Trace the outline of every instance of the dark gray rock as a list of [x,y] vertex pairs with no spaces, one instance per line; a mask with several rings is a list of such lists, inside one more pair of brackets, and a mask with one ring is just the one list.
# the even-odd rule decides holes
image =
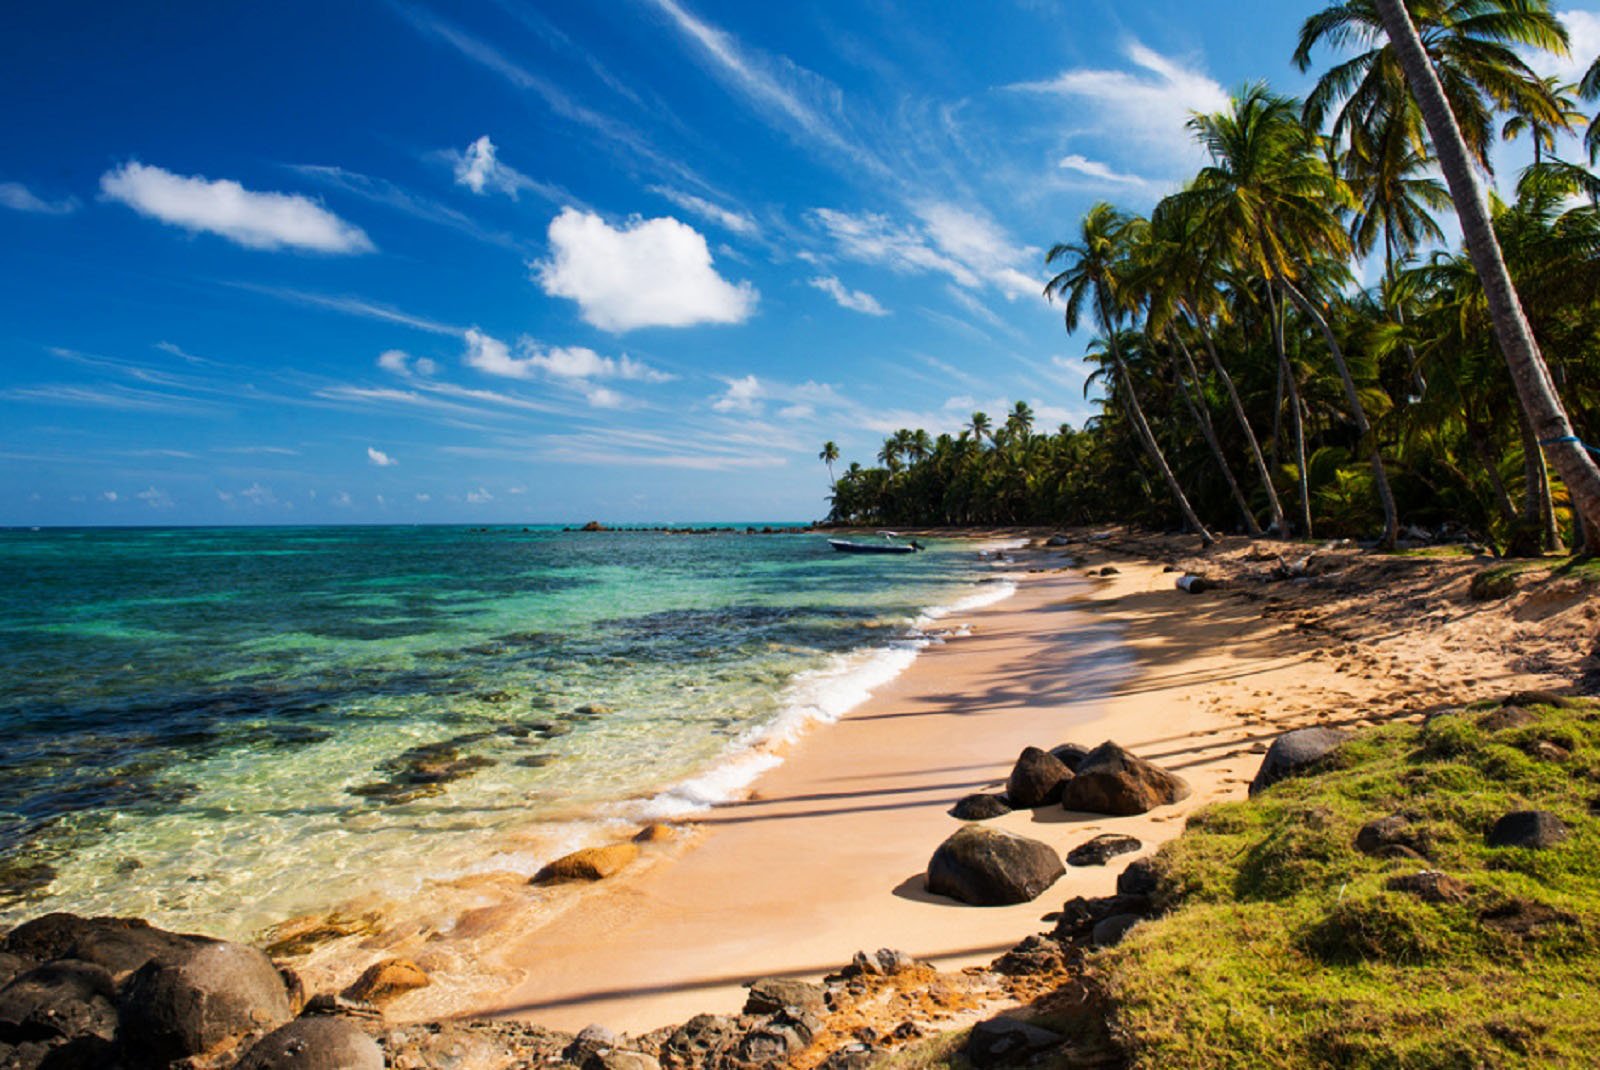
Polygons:
[[851,964],[842,971],[844,976],[893,976],[912,968],[916,965],[916,960],[905,952],[895,949],[882,948],[870,954],[865,951],[859,951],[854,954]]
[[1008,976],[1040,976],[1064,970],[1066,964],[1066,949],[1059,941],[1041,934],[1033,934],[1014,946],[993,962],[992,969],[997,973]]
[[51,913],[26,922],[11,931],[0,944],[0,950],[36,962],[69,959],[92,963],[104,967],[118,983],[153,959],[180,956],[197,946],[217,942],[204,936],[173,933],[156,928],[139,918],[83,917],[67,913]]
[[1159,876],[1154,860],[1150,858],[1143,858],[1129,863],[1117,878],[1116,889],[1120,895],[1154,897],[1159,887]]
[[36,967],[21,974],[0,990],[0,1041],[16,1044],[31,1041],[50,1042],[92,1035],[108,1042],[114,1037],[117,1025],[113,981],[108,971],[94,964],[69,960],[61,960]]
[[1063,787],[1061,801],[1064,809],[1114,815],[1133,815],[1182,800],[1190,794],[1190,788],[1182,779],[1129,752],[1115,743],[1108,741],[1095,748],[1082,760],[1074,777]]
[[660,1060],[663,1066],[676,1070],[716,1066],[760,1020],[746,1016],[730,1016],[702,1014],[694,1017],[676,1029],[661,1046]]
[[1073,866],[1103,866],[1114,856],[1140,850],[1143,846],[1141,841],[1131,836],[1112,833],[1105,833],[1097,836],[1071,850],[1066,857],[1066,862]]
[[1096,923],[1093,929],[1091,939],[1096,946],[1104,947],[1113,946],[1120,943],[1130,929],[1144,919],[1141,915],[1130,913],[1112,914]]
[[1051,748],[1049,753],[1075,773],[1079,765],[1090,752],[1090,748],[1074,743],[1064,743]]
[[747,1014],[773,1014],[790,1007],[799,1009],[815,1014],[822,1014],[826,1008],[826,990],[820,985],[788,978],[762,978],[751,983],[743,1012]]
[[1430,903],[1462,903],[1470,899],[1470,888],[1459,879],[1438,871],[1426,870],[1413,873],[1398,875],[1388,880],[1385,885],[1387,890],[1412,895]]
[[285,984],[269,958],[258,950],[240,944],[221,942],[193,948],[179,959],[151,961],[134,974],[124,987],[119,1002],[121,1020],[118,1041],[130,1058],[150,1062],[171,1061],[212,1051],[286,1024],[292,1016]]
[[972,1066],[980,1068],[1021,1061],[1023,1057],[1037,1053],[1060,1044],[1064,1038],[1059,1034],[1012,1018],[1001,1017],[983,1021],[974,1026],[962,1051]]
[[1487,842],[1489,847],[1517,847],[1533,849],[1543,849],[1551,847],[1567,839],[1569,831],[1557,816],[1547,811],[1516,811],[1499,818],[1487,836]]
[[30,969],[39,963],[24,957],[0,951],[0,987],[6,985],[14,978]]
[[1344,730],[1322,727],[1309,727],[1291,731],[1280,736],[1270,746],[1256,775],[1249,787],[1249,795],[1254,795],[1274,783],[1308,771],[1333,753],[1354,734]]
[[954,805],[950,812],[952,816],[964,821],[980,821],[995,818],[1011,812],[1012,808],[1003,795],[994,793],[976,793],[965,796]]
[[865,1070],[874,1063],[876,1056],[870,1045],[858,1042],[853,1042],[830,1053],[820,1066],[818,1070]]
[[1048,844],[996,830],[969,825],[955,832],[934,853],[927,870],[927,890],[934,894],[943,895],[974,905],[1005,905],[1031,901],[1057,881],[1066,872],[1060,858]]
[[1007,781],[1006,800],[1013,809],[1028,809],[1058,802],[1064,785],[1073,778],[1073,772],[1055,756],[1037,747],[1026,747],[1018,758]]
[[786,1062],[790,1056],[808,1047],[821,1028],[819,1019],[807,1013],[786,1010],[778,1013],[745,1034],[739,1041],[735,1049],[736,1060],[748,1067],[776,1067]]
[[334,1017],[305,1017],[293,1021],[275,1030],[254,1044],[233,1070],[383,1070],[385,1062],[382,1050],[372,1037],[347,1020]]
[[[1426,830],[1414,824],[1409,816],[1402,814],[1395,814],[1368,822],[1358,832],[1354,842],[1356,848],[1364,853],[1379,857],[1406,857],[1427,858],[1431,853],[1431,839]],[[1404,852],[1395,852],[1392,848],[1403,848]]]

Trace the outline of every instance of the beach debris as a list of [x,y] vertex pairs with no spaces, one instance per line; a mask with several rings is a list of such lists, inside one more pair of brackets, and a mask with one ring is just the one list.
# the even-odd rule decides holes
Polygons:
[[1386,890],[1413,895],[1429,903],[1462,903],[1470,898],[1470,888],[1457,878],[1436,870],[1423,870],[1412,873],[1399,875],[1388,880],[1385,885]]
[[1184,780],[1135,755],[1113,742],[1108,741],[1093,749],[1080,763],[1074,777],[1063,787],[1061,803],[1064,809],[1122,816],[1144,813],[1158,806],[1169,805],[1188,797],[1191,789]]
[[118,1043],[134,1065],[173,1061],[226,1049],[289,1022],[292,1012],[284,983],[268,956],[253,948],[230,942],[218,942],[189,949],[182,957],[153,960],[132,975],[120,994]]
[[1074,866],[1103,866],[1114,856],[1140,850],[1144,844],[1135,837],[1114,833],[1104,833],[1096,836],[1070,851],[1066,857],[1067,864]]
[[589,882],[602,880],[614,874],[638,858],[641,848],[630,842],[582,849],[556,859],[539,870],[529,883],[539,885],[573,882]]
[[1065,872],[1061,859],[1048,844],[997,830],[968,824],[946,839],[934,853],[927,869],[926,886],[930,893],[946,896],[973,905],[1007,905],[1031,901],[1055,883]]
[[974,793],[963,797],[949,810],[952,816],[963,821],[977,821],[988,820],[1011,812],[1012,808],[1005,795],[997,793]]
[[1075,773],[1080,763],[1090,753],[1090,748],[1074,743],[1064,743],[1050,748],[1050,753]]
[[962,1050],[968,1062],[975,1067],[987,1067],[1005,1063],[1020,1063],[1024,1057],[1061,1044],[1064,1038],[1058,1033],[1009,1017],[998,1017],[981,1022],[974,1026]]
[[823,1014],[826,1010],[826,990],[821,985],[787,978],[769,978],[756,979],[749,984],[749,992],[743,1010],[744,1014],[773,1014],[791,1007],[815,1014]]
[[1344,730],[1325,727],[1309,727],[1294,730],[1279,736],[1270,746],[1257,773],[1249,786],[1248,793],[1252,796],[1278,781],[1307,772],[1334,753],[1341,745],[1352,737],[1353,733]]
[[233,1070],[383,1070],[385,1063],[383,1052],[375,1040],[351,1022],[339,1017],[303,1017],[278,1028],[254,1044]]
[[1488,834],[1486,843],[1491,847],[1517,847],[1531,849],[1546,849],[1566,840],[1569,834],[1565,824],[1552,812],[1541,810],[1509,812],[1498,819]]
[[1022,751],[1007,780],[1006,801],[1014,809],[1029,809],[1059,802],[1064,784],[1073,778],[1073,772],[1055,756],[1039,748],[1030,746]]
[[345,998],[358,1002],[382,1006],[409,992],[428,986],[431,982],[427,973],[412,961],[402,958],[389,958],[370,965],[342,994]]
[[1050,536],[1045,540],[1044,545],[1050,548],[1054,548],[1067,546],[1071,544],[1071,540],[1064,534],[1057,533]]
[[1404,814],[1395,814],[1368,822],[1357,833],[1354,846],[1363,853],[1382,858],[1398,858],[1427,859],[1431,854],[1431,843],[1427,830],[1414,825],[1412,819]]
[[1520,705],[1505,705],[1484,714],[1477,719],[1477,726],[1486,732],[1493,733],[1523,727],[1540,719],[1535,712]]
[[1091,938],[1092,943],[1099,947],[1116,946],[1132,928],[1144,919],[1141,915],[1130,913],[1118,913],[1103,919],[1095,924]]
[[1175,587],[1189,594],[1200,594],[1213,589],[1217,586],[1216,582],[1196,574],[1184,573],[1175,580]]
[[68,959],[91,963],[107,970],[117,984],[154,958],[181,954],[190,948],[216,942],[205,936],[172,933],[153,927],[144,919],[109,917],[88,918],[66,913],[51,913],[21,924],[0,941],[0,951],[34,963]]

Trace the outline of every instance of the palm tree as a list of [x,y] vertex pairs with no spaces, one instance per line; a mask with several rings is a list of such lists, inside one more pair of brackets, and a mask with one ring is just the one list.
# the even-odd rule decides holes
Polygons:
[[1006,426],[1013,440],[1024,440],[1031,432],[1034,420],[1034,415],[1032,409],[1026,402],[1019,400],[1008,414],[1006,420]]
[[1081,222],[1078,243],[1056,243],[1046,255],[1047,266],[1063,261],[1065,267],[1048,282],[1043,293],[1049,298],[1064,297],[1064,322],[1069,333],[1077,328],[1085,301],[1092,299],[1096,321],[1108,341],[1109,352],[1123,386],[1130,417],[1145,448],[1189,527],[1200,535],[1203,545],[1211,545],[1215,540],[1195,512],[1166,459],[1142,411],[1132,379],[1118,343],[1118,325],[1124,311],[1121,291],[1125,266],[1122,262],[1132,221],[1105,202],[1094,204]]
[[[1600,57],[1597,57],[1579,83],[1578,90],[1580,97],[1585,100],[1594,100],[1600,97]],[[1589,125],[1585,134],[1585,143],[1591,164],[1600,158],[1600,112],[1597,113]]]
[[1501,137],[1509,142],[1526,131],[1533,140],[1535,166],[1541,164],[1545,153],[1554,153],[1557,134],[1574,132],[1587,117],[1578,109],[1576,96],[1577,86],[1563,83],[1555,75],[1541,79],[1547,91],[1550,107],[1537,107],[1529,113],[1513,107],[1513,114],[1501,127]]
[[1461,223],[1464,240],[1482,284],[1499,344],[1509,367],[1523,409],[1568,490],[1572,503],[1588,530],[1600,530],[1600,469],[1572,426],[1525,315],[1494,231],[1485,194],[1473,171],[1470,147],[1457,123],[1444,88],[1402,0],[1373,0],[1432,138]]
[[[1419,42],[1438,69],[1439,78],[1469,154],[1488,171],[1495,111],[1513,111],[1553,123],[1558,110],[1545,85],[1516,50],[1517,45],[1566,53],[1567,33],[1545,0],[1405,0],[1416,16]],[[1302,26],[1293,60],[1301,72],[1310,68],[1312,51],[1321,43],[1343,52],[1353,46],[1361,50],[1324,72],[1304,103],[1307,124],[1319,130],[1332,112],[1331,137],[1340,144],[1360,131],[1382,128],[1381,115],[1405,115],[1409,109],[1402,103],[1406,78],[1394,47],[1383,39],[1384,18],[1379,0],[1343,0],[1309,17]],[[1414,129],[1420,145],[1422,130]]]
[[833,471],[833,464],[840,459],[840,452],[836,442],[829,440],[824,443],[817,457],[824,462],[828,471],[830,482],[830,488],[837,490],[837,483]]
[[[1367,449],[1385,522],[1380,544],[1392,547],[1398,534],[1398,516],[1382,455],[1339,342],[1315,299],[1301,288],[1311,276],[1313,263],[1343,262],[1351,248],[1336,211],[1351,204],[1349,188],[1332,173],[1317,137],[1297,119],[1295,103],[1256,83],[1235,96],[1227,113],[1194,116],[1188,123],[1213,160],[1177,198],[1197,211],[1204,224],[1229,242],[1231,258],[1268,284],[1269,303],[1274,291],[1297,308],[1320,330],[1343,385],[1353,424]],[[1282,344],[1281,310],[1273,309],[1280,359],[1298,420],[1294,376]],[[1309,535],[1310,519],[1302,432],[1297,434],[1303,519]]]
[[968,427],[977,443],[981,445],[985,437],[990,436],[992,432],[992,425],[989,417],[981,411],[975,411],[971,415]]

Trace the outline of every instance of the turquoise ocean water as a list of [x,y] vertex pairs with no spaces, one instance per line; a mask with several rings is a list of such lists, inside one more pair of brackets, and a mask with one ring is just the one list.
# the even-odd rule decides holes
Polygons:
[[985,602],[1005,591],[967,543],[932,543],[928,553],[897,558],[833,554],[821,535],[582,533],[512,527],[0,530],[0,924],[51,909],[138,914],[162,923],[244,937],[275,921],[369,892],[398,896],[426,881],[499,870],[525,872],[612,825],[689,814],[733,795],[775,760],[763,745],[839,714],[905,666],[936,627],[937,607]]

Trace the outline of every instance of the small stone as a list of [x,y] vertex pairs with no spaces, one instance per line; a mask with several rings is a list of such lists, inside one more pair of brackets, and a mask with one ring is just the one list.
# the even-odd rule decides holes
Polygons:
[[1004,795],[996,793],[974,793],[961,798],[949,811],[952,816],[964,821],[977,821],[988,820],[1012,812],[1012,808]]
[[638,858],[640,850],[636,843],[624,843],[583,849],[557,859],[542,868],[529,882],[538,885],[574,882],[591,882],[604,879],[616,873]]
[[428,986],[431,980],[423,969],[407,959],[393,958],[375,963],[364,971],[358,979],[343,992],[344,997],[353,1001],[382,1006],[409,992]]
[[[1409,816],[1402,814],[1395,814],[1368,822],[1358,832],[1353,845],[1363,853],[1381,858],[1408,857],[1426,858],[1431,852],[1430,838],[1426,830],[1415,826]],[[1395,852],[1392,848],[1401,848],[1402,852]]]
[[580,1031],[562,1053],[563,1060],[582,1065],[590,1056],[616,1048],[620,1042],[619,1038],[611,1029],[597,1023],[586,1026]]
[[116,1033],[117,1017],[113,1003],[114,985],[110,973],[100,966],[80,961],[62,960],[36,967],[21,974],[0,990],[0,1040],[62,1040],[89,1034],[110,1042]]
[[289,1021],[291,1014],[287,989],[270,959],[258,950],[236,943],[215,943],[191,949],[185,956],[168,960],[155,959],[133,974],[120,993],[118,1041],[126,1053],[147,1061],[172,1061],[217,1050],[257,1033],[273,1030]]
[[1461,903],[1470,899],[1470,888],[1458,879],[1439,871],[1424,870],[1418,872],[1396,876],[1387,881],[1385,886],[1388,890],[1413,895],[1427,902],[1436,903]]
[[1121,834],[1107,833],[1096,836],[1071,850],[1066,857],[1067,864],[1074,866],[1104,866],[1112,856],[1139,851],[1143,845],[1137,838]]
[[1568,831],[1559,818],[1547,811],[1520,811],[1507,814],[1498,819],[1488,835],[1487,842],[1489,847],[1519,847],[1533,849],[1546,849],[1568,839]]

